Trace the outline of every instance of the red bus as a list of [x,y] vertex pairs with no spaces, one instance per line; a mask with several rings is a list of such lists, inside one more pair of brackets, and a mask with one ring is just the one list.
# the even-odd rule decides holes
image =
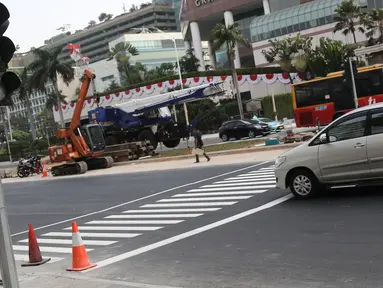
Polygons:
[[[352,88],[344,83],[343,71],[328,74],[326,77],[319,77],[312,80],[300,82],[292,85],[292,99],[296,123],[297,127],[310,127],[317,126],[317,120],[319,120],[321,125],[326,125],[330,123],[339,116],[352,110],[355,108],[354,98]],[[376,65],[358,68],[358,72],[355,77],[359,107],[369,105],[383,101],[383,64]]]

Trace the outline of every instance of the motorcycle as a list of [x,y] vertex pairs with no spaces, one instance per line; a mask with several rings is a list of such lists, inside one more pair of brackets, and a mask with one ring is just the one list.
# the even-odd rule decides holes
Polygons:
[[39,156],[33,156],[33,157],[29,155],[27,157],[20,159],[17,168],[17,173],[18,177],[23,178],[35,173],[37,174],[41,174],[43,172],[43,168],[41,162],[41,157]]

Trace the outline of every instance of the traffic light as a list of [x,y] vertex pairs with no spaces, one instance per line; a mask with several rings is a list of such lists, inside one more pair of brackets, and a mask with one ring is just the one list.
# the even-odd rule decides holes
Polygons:
[[20,79],[15,73],[8,71],[8,64],[12,58],[16,48],[12,40],[5,36],[3,36],[9,25],[9,20],[10,14],[8,10],[4,4],[0,3],[0,106],[7,106],[12,104],[11,97],[12,93],[20,87],[21,83]]

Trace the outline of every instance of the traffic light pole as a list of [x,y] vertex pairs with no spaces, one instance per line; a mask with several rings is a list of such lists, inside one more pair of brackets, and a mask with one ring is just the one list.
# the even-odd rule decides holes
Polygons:
[[350,70],[352,82],[353,93],[354,99],[355,108],[357,108],[359,107],[358,102],[357,91],[355,81],[355,76],[353,71],[353,67],[351,57],[348,58],[348,59]]

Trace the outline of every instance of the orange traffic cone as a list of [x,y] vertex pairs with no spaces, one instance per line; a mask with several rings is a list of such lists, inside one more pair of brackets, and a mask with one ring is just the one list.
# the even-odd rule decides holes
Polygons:
[[84,245],[80,234],[76,222],[72,222],[72,267],[65,270],[70,271],[81,271],[95,267],[96,265],[89,262],[88,256]]
[[47,177],[48,175],[48,174],[44,166],[43,167],[42,177],[41,175],[42,179],[43,177]]
[[43,259],[41,255],[41,254],[34,230],[32,224],[29,224],[28,240],[29,244],[29,263],[23,263],[22,265],[23,267],[28,266],[36,266],[41,265],[51,260],[51,258],[49,258]]

